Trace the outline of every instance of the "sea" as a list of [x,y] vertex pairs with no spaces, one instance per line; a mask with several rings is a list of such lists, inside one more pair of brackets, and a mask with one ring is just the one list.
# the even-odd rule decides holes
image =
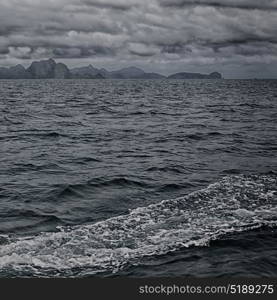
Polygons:
[[0,277],[123,277],[243,277],[277,277],[277,80],[0,80]]

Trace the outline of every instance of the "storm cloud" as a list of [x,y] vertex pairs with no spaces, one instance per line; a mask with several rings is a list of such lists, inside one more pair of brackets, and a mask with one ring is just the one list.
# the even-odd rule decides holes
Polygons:
[[160,0],[160,2],[163,6],[174,7],[197,6],[207,6],[219,8],[223,8],[244,9],[249,10],[253,9],[266,10],[273,10],[277,9],[277,4],[276,0],[262,0],[264,1],[256,0]]
[[19,63],[27,65],[33,60],[43,59],[52,57],[71,66],[79,66],[91,63],[98,67],[104,67],[111,69],[132,65],[142,67],[147,71],[160,72],[166,74],[182,71],[212,72],[216,70],[222,72],[225,77],[277,77],[277,0],[123,0],[0,0],[0,65],[7,66]]

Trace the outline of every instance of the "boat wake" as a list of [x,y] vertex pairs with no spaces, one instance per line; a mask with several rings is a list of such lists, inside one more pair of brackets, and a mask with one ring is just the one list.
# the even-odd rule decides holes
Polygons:
[[100,274],[104,272],[116,273],[128,265],[138,265],[143,258],[158,255],[162,255],[182,249],[195,246],[208,246],[210,241],[218,239],[227,234],[246,231],[266,226],[274,228],[277,224],[277,177],[274,173],[270,175],[236,176],[228,176],[204,189],[180,198],[171,200],[166,200],[156,204],[131,210],[128,214],[108,219],[94,224],[69,227],[59,227],[57,232],[49,232],[27,237],[0,236],[0,276],[18,277],[22,276],[41,277],[71,277]]

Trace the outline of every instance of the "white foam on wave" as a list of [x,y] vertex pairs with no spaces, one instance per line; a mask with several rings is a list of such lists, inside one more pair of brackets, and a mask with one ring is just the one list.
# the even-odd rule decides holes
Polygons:
[[211,241],[229,233],[245,231],[267,225],[277,226],[277,178],[275,174],[271,176],[237,176],[227,177],[207,188],[178,199],[164,201],[145,207],[134,209],[127,215],[111,218],[94,224],[69,227],[60,227],[58,232],[50,232],[28,237],[10,240],[0,246],[0,273],[27,274],[34,276],[72,276],[77,268],[79,274],[86,272],[93,274],[104,272],[116,272],[128,264],[138,264],[143,257],[165,254],[186,247],[207,245]]

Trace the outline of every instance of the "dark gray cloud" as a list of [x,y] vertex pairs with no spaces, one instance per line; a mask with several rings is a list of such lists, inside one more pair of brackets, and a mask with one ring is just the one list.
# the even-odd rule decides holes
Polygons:
[[276,10],[277,8],[277,4],[276,0],[221,0],[160,0],[160,4],[163,6],[168,7],[176,7],[181,8],[179,7],[194,6],[208,6],[218,8],[227,8],[253,10]]
[[195,71],[208,72],[216,70],[223,72],[226,77],[243,77],[252,76],[255,72],[262,77],[276,77],[277,63],[277,0],[115,0],[51,0],[47,1],[35,0],[0,0],[0,65],[11,65],[19,62],[27,65],[33,60],[53,57],[70,65],[75,66],[91,63],[99,67],[115,68],[132,64],[142,67],[149,71],[162,72],[166,74],[181,71]]

